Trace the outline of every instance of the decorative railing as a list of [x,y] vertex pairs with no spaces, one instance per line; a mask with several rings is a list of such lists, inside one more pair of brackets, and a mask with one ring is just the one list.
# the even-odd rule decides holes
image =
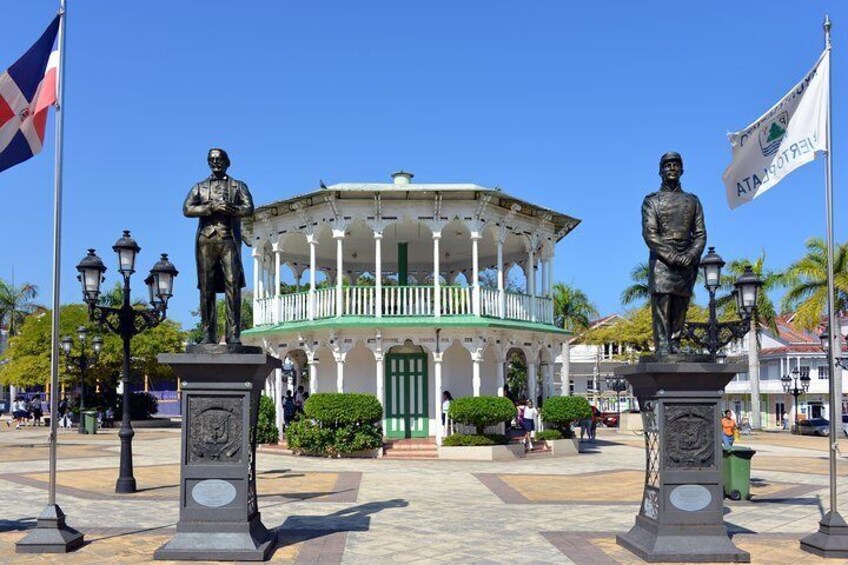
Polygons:
[[499,292],[495,289],[481,287],[479,290],[480,294],[480,301],[481,315],[489,317],[500,317],[499,300]]
[[278,318],[278,322],[292,322],[308,319],[309,291],[302,291],[289,294],[281,295],[279,306],[280,310]]
[[373,287],[359,286],[349,286],[344,288],[343,303],[344,304],[343,311],[345,316],[374,317],[376,310],[376,301],[375,303],[376,289]]
[[433,287],[429,286],[399,286],[395,287],[383,287],[383,316],[432,316],[434,311],[433,296]]
[[472,314],[471,296],[471,289],[468,287],[446,286],[440,288],[441,294],[441,313],[446,316],[461,315],[468,315]]
[[529,295],[510,292],[505,293],[506,308],[505,317],[512,320],[531,321],[531,313],[530,309],[531,303]]
[[536,309],[535,308],[536,321],[545,324],[554,324],[553,300],[549,297],[535,297]]
[[335,316],[335,308],[336,304],[335,299],[335,288],[323,288],[315,291],[315,308],[314,319],[318,319],[327,318]]
[[[261,298],[254,301],[254,325],[259,326],[331,318],[336,316],[337,287],[327,287],[316,290],[314,294],[314,312],[310,318],[310,291],[304,291],[287,294],[276,297]],[[436,306],[434,286],[384,286],[382,290],[382,317],[399,317],[412,316],[427,317],[436,316]],[[551,325],[554,320],[552,299],[548,297],[533,297],[520,293],[504,291],[505,308],[504,318],[509,320],[530,321]],[[377,317],[377,289],[372,286],[346,286],[342,291],[340,310],[342,316]],[[465,286],[440,286],[440,316],[469,316],[474,314],[472,288]],[[479,291],[480,315],[489,318],[500,318],[500,293],[495,289],[480,287]]]

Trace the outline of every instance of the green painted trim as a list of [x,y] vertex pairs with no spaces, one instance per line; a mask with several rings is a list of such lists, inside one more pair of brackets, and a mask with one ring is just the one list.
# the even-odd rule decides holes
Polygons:
[[[424,438],[429,437],[428,366],[426,353],[388,353],[385,357],[384,381],[385,385],[385,420],[384,435],[391,438]],[[402,403],[405,410],[401,410],[394,404],[395,390],[393,384],[394,376],[398,382],[403,381],[403,394]],[[419,412],[413,406],[419,394],[422,398],[423,412]],[[412,369],[413,361],[420,361],[422,368],[420,372]],[[392,361],[396,361],[399,368],[398,372],[392,373]],[[411,431],[412,420],[418,420],[418,425],[415,431]],[[411,394],[414,388],[417,395]]]
[[408,243],[404,242],[400,242],[397,244],[398,248],[398,286],[408,286]]
[[312,321],[304,321],[257,327],[241,332],[246,336],[258,336],[282,332],[296,332],[325,329],[374,328],[423,328],[480,327],[498,329],[533,331],[567,336],[573,333],[555,326],[537,323],[484,317],[469,315],[467,316],[448,316],[437,318],[430,316],[386,317],[381,318],[369,317],[357,317],[349,316],[337,318],[329,318]]

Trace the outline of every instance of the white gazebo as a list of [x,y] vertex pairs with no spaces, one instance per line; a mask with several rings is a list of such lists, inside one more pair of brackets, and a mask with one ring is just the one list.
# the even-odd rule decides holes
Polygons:
[[261,206],[245,222],[244,237],[253,250],[254,327],[243,334],[244,342],[261,346],[293,367],[293,377],[285,381],[281,370],[269,381],[268,388],[278,405],[286,387],[302,385],[311,392],[325,391],[374,393],[384,406],[384,432],[387,437],[441,437],[442,391],[449,390],[454,397],[503,394],[505,363],[514,350],[523,355],[528,367],[528,388],[539,397],[569,392],[553,390],[554,360],[569,335],[555,326],[551,293],[555,245],[580,222],[575,218],[514,198],[498,189],[469,184],[413,184],[411,172],[394,172],[392,183],[341,183]]

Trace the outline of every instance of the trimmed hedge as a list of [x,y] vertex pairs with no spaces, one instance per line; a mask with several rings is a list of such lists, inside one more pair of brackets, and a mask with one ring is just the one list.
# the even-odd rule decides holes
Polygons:
[[496,434],[476,435],[464,434],[454,434],[443,439],[442,445],[447,447],[462,446],[486,446],[505,445],[509,443],[507,436]]
[[273,400],[269,397],[263,394],[260,396],[258,420],[256,433],[257,443],[264,444],[277,444],[279,439],[279,431],[276,425],[275,408]]
[[554,429],[548,429],[536,432],[536,440],[546,440],[550,441],[563,439],[563,434],[561,431]]
[[571,422],[592,416],[592,411],[589,403],[586,398],[575,396],[562,396],[560,397],[552,397],[545,400],[541,410],[541,417],[546,426],[560,431],[566,439],[574,436],[571,429]]
[[379,401],[374,395],[361,393],[315,393],[308,398],[304,405],[304,412],[307,417],[319,421],[324,427],[328,426],[333,428],[346,425],[373,424],[382,419],[383,410]]
[[480,396],[478,397],[463,397],[452,400],[449,407],[449,415],[452,420],[458,423],[475,426],[477,436],[482,436],[485,427],[508,421],[516,416],[516,409],[512,401],[507,398],[494,396]]
[[372,395],[359,393],[316,393],[308,398],[304,405],[304,417],[296,420],[287,428],[286,437],[289,448],[296,453],[321,456],[335,456],[340,454],[379,448],[383,445],[382,429],[377,423],[382,419],[383,409],[376,397]]

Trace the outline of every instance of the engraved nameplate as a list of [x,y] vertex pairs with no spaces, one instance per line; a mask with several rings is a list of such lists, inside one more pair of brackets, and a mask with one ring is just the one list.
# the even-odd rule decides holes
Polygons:
[[674,488],[669,495],[669,500],[674,507],[680,510],[691,512],[702,510],[708,506],[712,501],[712,497],[708,489],[700,485],[681,485]]
[[191,494],[194,501],[199,504],[206,507],[220,507],[225,506],[234,501],[237,495],[235,487],[229,482],[218,479],[209,479],[198,482],[192,489]]

